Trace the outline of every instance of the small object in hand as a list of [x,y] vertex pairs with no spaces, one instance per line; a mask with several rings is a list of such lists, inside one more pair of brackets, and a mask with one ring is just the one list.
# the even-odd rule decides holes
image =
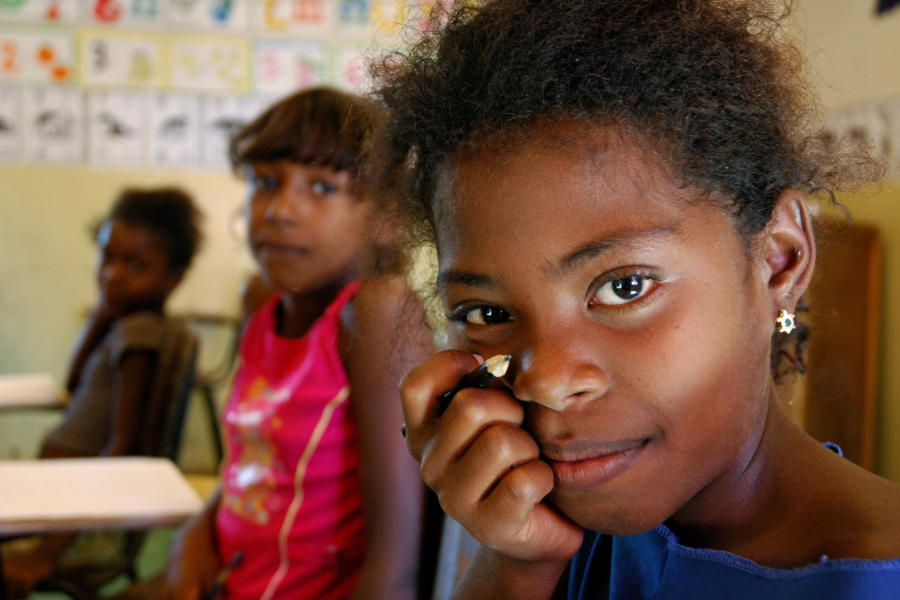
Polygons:
[[401,426],[401,434],[404,439],[406,439],[407,435],[407,427],[405,421]]
[[465,388],[487,388],[494,380],[504,376],[508,369],[511,359],[511,355],[496,355],[489,358],[476,369],[463,376],[454,388],[440,395],[438,399],[441,412],[445,410],[456,393]]
[[213,600],[219,597],[223,590],[226,581],[231,572],[242,562],[244,554],[238,549],[232,556],[227,565],[219,571],[213,584],[203,596],[203,600]]

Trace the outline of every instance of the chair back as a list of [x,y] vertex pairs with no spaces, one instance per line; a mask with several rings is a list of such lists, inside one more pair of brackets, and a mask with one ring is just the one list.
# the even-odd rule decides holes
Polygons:
[[[167,457],[175,462],[180,448],[185,415],[192,388],[199,343],[196,337],[181,320],[169,319],[165,323],[163,342],[159,352],[153,386],[144,415],[139,449],[142,454]],[[34,589],[42,591],[61,591],[76,600],[95,600],[100,597],[99,589],[123,575],[133,582],[137,580],[136,562],[145,536],[145,530],[125,530],[119,533],[120,550],[112,562],[89,563],[59,568],[49,577],[39,582]]]
[[187,407],[193,387],[199,345],[196,337],[180,319],[167,321],[163,345],[159,355],[153,390],[147,404],[146,419],[142,434],[141,450],[143,454],[167,457],[175,462],[179,453]]

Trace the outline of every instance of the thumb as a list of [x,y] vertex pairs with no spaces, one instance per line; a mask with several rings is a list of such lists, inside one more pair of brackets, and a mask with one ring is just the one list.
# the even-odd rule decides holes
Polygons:
[[568,560],[578,552],[583,541],[583,529],[567,517],[545,502],[541,502],[535,506],[533,511],[525,526],[526,531],[524,537],[531,542],[531,546],[536,552],[535,556],[522,558],[528,558],[544,560],[548,558]]

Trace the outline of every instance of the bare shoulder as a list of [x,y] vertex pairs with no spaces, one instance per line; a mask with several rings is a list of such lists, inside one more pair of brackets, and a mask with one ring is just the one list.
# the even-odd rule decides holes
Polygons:
[[399,274],[385,274],[372,277],[362,282],[354,299],[345,306],[341,315],[342,327],[348,331],[360,328],[385,329],[390,330],[399,325],[414,328],[418,326],[417,318],[423,315],[422,306],[417,295],[407,284],[405,278]]
[[420,298],[408,285],[404,276],[399,274],[381,274],[365,280],[361,285],[354,299],[345,306],[341,313],[342,349],[349,359],[363,354],[369,362],[378,358],[406,363],[433,351],[432,336]]

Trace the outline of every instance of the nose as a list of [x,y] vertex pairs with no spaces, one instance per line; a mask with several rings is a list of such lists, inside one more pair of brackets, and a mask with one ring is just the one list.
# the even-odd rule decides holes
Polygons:
[[609,388],[609,378],[601,363],[602,359],[594,346],[577,346],[579,336],[564,330],[553,332],[545,332],[518,353],[519,360],[513,384],[513,392],[518,399],[543,405],[553,410],[562,411],[572,404],[592,401],[603,397]]
[[282,184],[271,195],[265,206],[264,216],[267,221],[274,222],[294,221],[302,212],[305,204],[302,197],[287,184]]

